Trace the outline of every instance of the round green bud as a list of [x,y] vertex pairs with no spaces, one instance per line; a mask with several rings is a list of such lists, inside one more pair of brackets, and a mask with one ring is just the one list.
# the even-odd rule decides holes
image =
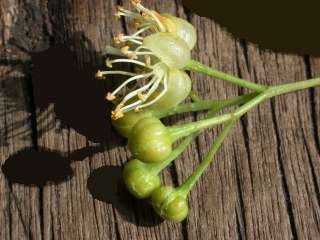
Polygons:
[[178,191],[172,187],[168,186],[161,186],[152,192],[150,202],[154,209],[162,218],[178,223],[182,221],[187,217],[189,209],[186,196]]
[[134,157],[144,162],[158,162],[162,161],[167,158],[172,151],[172,139],[170,133],[166,127],[162,124],[160,120],[154,117],[147,118],[143,118],[138,123],[137,122],[130,133],[128,140],[128,145],[130,150]]
[[165,201],[175,190],[173,187],[169,186],[162,186],[153,191],[153,192],[151,196],[150,201],[151,204],[154,208],[156,212],[160,215],[161,215],[161,212],[158,210],[161,210],[161,207]]
[[175,35],[170,33],[159,32],[150,35],[144,38],[143,42],[143,46],[151,50],[154,55],[160,59],[160,61],[167,65],[170,68],[181,69],[185,67],[191,58],[191,53],[189,48],[185,41],[179,37]]
[[126,113],[124,115],[122,118],[119,118],[115,120],[112,120],[112,124],[116,131],[122,136],[128,138],[129,135],[132,129],[137,122],[142,119],[146,117],[151,117],[153,112],[147,109],[144,109],[138,112],[133,111],[133,110]]
[[137,159],[133,159],[135,160],[131,160],[125,164],[123,171],[123,179],[126,186],[129,192],[137,198],[139,199],[148,198],[155,189],[159,187],[161,183],[160,181],[160,177],[157,175],[155,175],[151,172],[149,170],[146,164],[142,162]]
[[190,77],[183,71],[176,69],[172,69],[168,71],[169,75],[168,76],[168,89],[166,93],[155,103],[150,107],[154,109],[168,110],[173,108],[186,99],[190,93],[191,89],[191,85],[192,85]]
[[186,42],[190,50],[192,50],[196,44],[197,38],[196,30],[195,30],[194,26],[187,21],[181,18],[176,17],[168,14],[162,14],[162,22],[164,23],[167,30],[169,32],[176,35]]

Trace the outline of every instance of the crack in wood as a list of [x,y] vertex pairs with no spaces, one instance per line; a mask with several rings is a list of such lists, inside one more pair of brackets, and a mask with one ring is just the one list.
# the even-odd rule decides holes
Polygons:
[[296,225],[295,218],[293,213],[293,209],[291,201],[290,196],[288,185],[286,178],[286,175],[284,169],[280,147],[281,143],[279,136],[279,127],[276,118],[275,108],[275,104],[274,99],[271,99],[271,106],[272,118],[274,127],[276,134],[277,146],[278,144],[277,151],[277,160],[279,164],[280,170],[282,177],[282,185],[283,193],[285,197],[287,209],[287,211],[289,218],[292,234],[292,239],[298,239],[298,235]]

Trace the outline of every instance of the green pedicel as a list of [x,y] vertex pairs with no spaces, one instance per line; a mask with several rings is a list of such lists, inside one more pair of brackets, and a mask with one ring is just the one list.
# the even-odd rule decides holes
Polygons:
[[210,148],[208,153],[195,170],[182,185],[176,188],[169,186],[162,186],[158,188],[152,193],[151,197],[150,202],[153,207],[158,214],[165,219],[178,223],[182,221],[187,217],[189,210],[188,206],[187,199],[188,194],[194,185],[203,173],[213,159],[215,154],[221,145],[223,141],[235,123],[235,118],[229,122],[217,138]]
[[[134,126],[129,137],[129,148],[134,156],[142,161],[149,162],[154,162],[161,161],[169,155],[172,143],[182,137],[187,136],[195,132],[201,131],[207,128],[230,121],[234,117],[239,118],[260,103],[270,98],[280,95],[304,89],[312,87],[320,86],[320,79],[310,79],[312,80],[301,81],[299,82],[270,87],[251,100],[246,103],[233,112],[218,116],[190,123],[168,127],[166,127],[159,121],[153,121],[153,127],[159,131],[154,132],[152,131],[145,132],[144,124],[143,120]],[[152,139],[152,144],[147,141]],[[149,130],[153,130],[150,127]],[[164,155],[157,155],[162,154]]]
[[183,113],[200,111],[205,110],[213,110],[216,112],[220,111],[220,110],[231,106],[245,103],[253,98],[258,95],[256,93],[248,94],[227,99],[223,100],[203,100],[192,103],[180,104],[172,109],[151,107],[138,112],[130,111],[126,113],[123,117],[116,120],[112,120],[112,125],[121,136],[128,138],[131,131],[134,125],[140,120],[144,118],[149,117],[163,118],[177,114],[181,114]]
[[191,142],[194,136],[191,135],[185,138],[170,154],[165,160],[160,163],[144,163],[137,159],[131,160],[125,164],[123,172],[123,179],[126,186],[130,193],[134,195],[135,197],[140,199],[149,197],[154,190],[160,186],[160,179],[159,175],[160,171],[170,164],[170,163],[182,153]]

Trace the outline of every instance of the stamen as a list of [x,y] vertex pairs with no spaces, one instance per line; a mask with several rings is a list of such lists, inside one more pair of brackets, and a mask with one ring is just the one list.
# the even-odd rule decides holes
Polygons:
[[124,105],[121,103],[117,105],[115,109],[115,111],[120,111],[121,109]]
[[154,21],[144,19],[142,20],[135,20],[134,23],[137,29],[138,27],[138,29],[141,28],[148,27],[149,29],[152,28],[153,25],[155,24]]
[[105,79],[104,75],[103,77],[103,72],[99,70],[98,70],[96,74],[95,73],[95,78],[100,79]]
[[161,32],[165,32],[167,30],[161,22],[159,18],[159,14],[154,11],[152,11],[146,8],[142,5],[140,0],[132,0],[132,4],[135,6],[137,10],[150,16],[154,19],[158,26]]
[[144,46],[140,46],[138,47],[133,51],[137,52],[141,50],[142,49],[149,50],[150,52],[149,48],[148,48]]
[[140,61],[131,59],[117,59],[113,60],[107,59],[106,61],[106,65],[111,68],[112,68],[112,64],[115,63],[131,63],[145,67],[149,68],[151,67],[149,67],[144,63]]
[[123,33],[119,33],[118,35],[113,38],[113,39],[116,44],[121,44],[119,43],[124,42],[124,38],[123,40],[124,34]]
[[138,108],[135,106],[137,106],[143,102],[141,100],[137,100],[137,101],[124,107],[121,109],[119,110],[124,113],[129,111],[133,109],[134,109]]
[[[150,16],[145,12],[141,12],[141,16],[145,19],[148,20],[148,19]],[[141,11],[140,9],[139,11]]]
[[161,77],[157,78],[156,82],[155,82],[149,91],[146,95],[145,99],[146,97],[146,99],[150,97],[154,92],[154,90],[155,92],[157,88],[158,89],[159,84],[160,84],[163,77],[162,75]]
[[[124,113],[130,111],[130,110],[134,110],[135,112],[140,111],[140,108],[143,108],[150,105],[159,100],[167,90],[167,84],[165,81],[164,86],[164,91],[155,99],[157,100],[153,100],[148,103],[144,104],[141,105],[141,103],[145,102],[158,87],[160,83],[165,75],[164,73],[163,75],[159,76],[154,76],[148,84],[126,95],[120,103],[112,113],[112,119],[116,118],[117,119],[123,116]],[[125,106],[125,102],[134,97],[134,96],[138,96],[139,100],[135,101],[135,102]],[[142,94],[142,92],[148,89],[149,87],[150,89],[147,94]]]
[[146,78],[152,75],[152,73],[148,73],[150,74],[143,74],[132,77],[128,79],[124,82],[117,88],[112,92],[112,95],[114,95],[118,93],[118,92],[128,84],[133,81],[136,80],[144,78]]
[[131,51],[129,51],[130,47],[129,46],[125,46],[121,48],[121,52],[129,58],[132,59],[137,59],[137,54],[135,52]]
[[102,71],[98,70],[97,74],[96,72],[96,78],[98,74],[98,76],[102,75],[102,79],[105,79],[104,75],[116,75],[116,74],[128,76],[136,76],[137,74],[129,72],[123,71]]
[[[162,92],[155,98],[151,101],[145,104],[139,106],[139,108],[144,108],[149,106],[153,104],[159,100],[167,91],[167,77],[165,77],[164,80],[164,88]],[[150,90],[151,92],[151,89]]]
[[111,61],[108,57],[105,62],[106,66],[110,68],[112,68],[112,66],[113,68],[112,63]]
[[146,26],[148,27],[144,27],[142,28],[132,35],[132,36],[136,36],[139,35],[144,32],[148,30],[149,28],[150,30],[150,26]]
[[[127,51],[126,49],[122,50],[124,51],[123,54],[127,56],[130,59],[138,59],[137,55],[138,56],[151,55],[154,55],[153,52],[147,51],[143,52],[131,51]],[[149,65],[147,64],[149,67],[150,65],[149,63]]]
[[[138,56],[149,55],[154,55],[154,53],[147,48],[143,46],[141,46],[137,47],[134,51],[129,51],[129,47],[128,46],[124,46],[126,47],[121,48],[121,52],[125,55],[131,59],[138,59],[137,55]],[[138,51],[142,49],[146,49],[150,51]],[[150,64],[146,64],[149,66],[150,66]],[[150,62],[151,64],[151,61]]]
[[132,42],[139,45],[142,45],[142,41],[139,40],[143,40],[143,38],[139,36],[126,36],[122,33],[119,34],[113,38],[114,42],[119,45],[120,44],[127,41]]
[[126,40],[132,39],[139,40],[143,40],[143,38],[139,36],[129,35],[131,36],[124,36],[123,39]]
[[142,42],[134,39],[128,39],[127,41],[134,43],[138,45],[142,45]]
[[141,15],[137,13],[127,10],[120,6],[117,7],[118,13],[121,16],[129,17],[135,19],[141,19]]
[[121,52],[126,55],[128,54],[130,47],[131,46],[125,46],[121,48]]
[[118,111],[111,111],[111,118],[114,120],[116,120],[123,117],[124,115],[122,111],[120,110]]
[[141,3],[141,0],[131,0],[131,3],[135,6]]
[[119,11],[116,11],[114,14],[114,16],[118,19],[122,18],[120,17],[124,15]]
[[[124,87],[126,92],[130,92],[137,88],[139,85],[137,81],[133,84],[132,85],[132,86],[127,85]],[[141,81],[143,85],[143,81],[146,79],[143,79]]]
[[151,11],[149,10],[150,13],[149,13],[154,19],[158,25],[161,32],[166,32],[166,28],[165,27],[162,23],[157,16],[158,15],[160,14],[155,14],[155,11]]
[[136,52],[136,55],[154,55],[153,52],[147,51],[145,52]]
[[113,95],[111,94],[113,93],[108,92],[106,98],[108,101],[111,101],[115,100],[116,97]]
[[140,93],[146,90],[155,82],[157,78],[155,77],[153,78],[152,78],[150,82],[144,86],[138,89],[131,92],[125,96],[121,102],[121,104],[125,104],[128,100],[135,96],[139,93]]
[[145,97],[146,96],[141,93],[137,93],[139,94],[137,95],[140,100],[143,101],[144,101]]

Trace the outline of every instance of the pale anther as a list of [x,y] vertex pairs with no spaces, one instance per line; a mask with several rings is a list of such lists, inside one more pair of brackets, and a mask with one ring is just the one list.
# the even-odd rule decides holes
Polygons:
[[108,101],[113,101],[116,97],[109,92],[108,91],[106,98]]

